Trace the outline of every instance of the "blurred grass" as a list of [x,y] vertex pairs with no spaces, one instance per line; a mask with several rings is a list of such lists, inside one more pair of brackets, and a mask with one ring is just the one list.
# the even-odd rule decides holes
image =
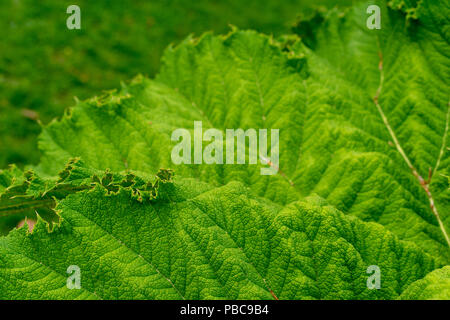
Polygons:
[[[243,28],[254,29],[265,33],[277,35],[287,32],[300,12],[311,5],[342,5],[354,2],[350,0],[333,1],[327,0],[245,0],[208,1],[204,0],[159,0],[147,1],[103,0],[87,1],[43,0],[38,2],[31,0],[0,0],[0,169],[11,163],[21,165],[37,163],[40,155],[37,149],[37,136],[40,131],[37,119],[45,124],[55,117],[61,115],[66,107],[74,104],[74,96],[83,99],[100,94],[102,90],[118,87],[121,80],[126,80],[139,73],[150,76],[157,72],[160,58],[164,49],[168,44],[179,41],[191,33],[198,35],[210,29],[218,33],[228,32],[230,24]],[[72,3],[81,7],[82,30],[67,30],[66,25],[66,9]]]

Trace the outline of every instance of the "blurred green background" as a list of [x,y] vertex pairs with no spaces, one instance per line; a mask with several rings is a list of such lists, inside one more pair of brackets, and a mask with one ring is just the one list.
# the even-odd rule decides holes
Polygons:
[[[100,94],[104,90],[118,87],[121,81],[129,79],[139,73],[152,77],[158,70],[160,58],[166,45],[180,41],[189,34],[199,35],[209,29],[221,34],[229,31],[229,24],[245,29],[254,29],[264,33],[278,35],[288,32],[298,16],[314,6],[348,5],[355,1],[349,0],[334,1],[326,0],[227,0],[221,1],[191,0],[137,0],[133,1],[117,0],[40,0],[0,0],[0,169],[13,162],[20,166],[37,163],[40,157],[37,147],[37,137],[40,131],[38,120],[45,124],[55,117],[62,115],[65,108],[74,104],[74,95],[81,100]],[[67,6],[75,4],[81,8],[81,30],[68,30],[66,26]]]

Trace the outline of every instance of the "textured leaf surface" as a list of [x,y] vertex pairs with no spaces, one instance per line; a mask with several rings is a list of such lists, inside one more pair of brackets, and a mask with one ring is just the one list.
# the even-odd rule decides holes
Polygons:
[[[308,199],[282,207],[254,197],[239,183],[231,183],[221,188],[199,187],[195,180],[187,180],[174,184],[165,185],[161,201],[149,204],[143,204],[131,199],[125,191],[107,195],[101,186],[69,196],[57,206],[64,220],[59,228],[49,234],[41,220],[33,234],[27,235],[24,228],[12,232],[6,238],[0,239],[0,288],[1,298],[15,298],[174,299],[274,299],[271,290],[278,299],[338,299],[395,298],[411,282],[424,276],[435,267],[434,261],[409,244],[401,242],[379,225],[365,223],[344,215],[317,198]],[[367,266],[377,264],[383,271],[383,288],[379,290],[367,290]],[[82,274],[82,290],[70,290],[66,288],[66,270],[69,265],[80,266]]]
[[[203,36],[200,40],[188,39],[177,48],[169,48],[163,60],[163,68],[156,82],[138,78],[120,94],[82,103],[65,119],[46,128],[41,139],[41,147],[45,154],[41,167],[44,171],[55,171],[55,159],[63,166],[68,157],[81,156],[88,164],[101,169],[123,170],[128,168],[154,173],[159,167],[171,167],[170,153],[174,143],[170,141],[171,132],[178,128],[193,128],[194,120],[202,120],[205,128],[280,128],[280,174],[274,177],[260,175],[258,166],[193,165],[175,167],[178,175],[195,177],[215,185],[222,185],[235,180],[245,183],[259,195],[280,204],[286,204],[311,194],[317,193],[345,213],[382,224],[403,239],[412,241],[445,263],[450,259],[449,247],[442,230],[448,233],[450,217],[448,180],[440,174],[448,168],[449,160],[446,144],[448,133],[448,79],[449,57],[441,24],[426,19],[434,13],[433,3],[424,2],[421,9],[424,22],[408,29],[402,12],[383,7],[383,28],[379,31],[365,29],[366,15],[364,6],[358,6],[344,16],[333,10],[319,26],[315,26],[313,50],[298,42],[289,47],[251,32],[234,32],[225,37]],[[380,84],[381,73],[385,79],[378,100],[400,145],[423,182],[428,176],[428,168],[434,168],[431,189],[442,227],[430,207],[430,201],[423,187],[395,146],[389,131],[373,99]],[[379,70],[381,53],[383,57],[383,70]]]
[[400,297],[400,299],[415,300],[450,300],[450,266],[445,267],[434,271],[429,274],[423,279],[417,281],[413,283],[404,291]]
[[[38,198],[43,196],[42,186],[60,180],[68,159],[81,157],[86,172],[80,182],[84,189],[54,198],[62,223],[53,233],[48,233],[42,221],[30,236],[21,228],[0,239],[0,276],[5,297],[60,298],[178,298],[195,299],[218,298],[284,299],[317,298],[327,299],[414,298],[415,287],[434,279],[434,274],[425,274],[450,262],[450,253],[446,238],[450,222],[448,176],[448,71],[450,64],[447,30],[443,26],[449,9],[432,1],[422,1],[417,8],[391,1],[390,8],[380,1],[384,27],[379,31],[366,29],[366,6],[358,6],[344,14],[334,10],[300,23],[295,30],[302,38],[287,36],[277,40],[249,31],[233,31],[226,36],[203,35],[200,39],[188,38],[180,46],[167,48],[160,74],[153,80],[138,77],[120,91],[81,102],[61,119],[46,127],[41,136],[40,147],[44,155],[34,174],[44,182],[33,188],[24,187],[19,193]],[[280,170],[276,176],[261,176],[260,165],[172,165],[170,133],[179,128],[193,129],[194,121],[202,121],[204,129],[268,128],[280,129]],[[159,168],[174,168],[178,178],[174,185],[165,183],[160,197],[142,203],[125,182],[130,171],[145,184]],[[65,288],[65,269],[72,264],[80,266],[85,277],[83,291],[73,292]],[[382,275],[382,290],[368,290],[366,269],[371,265],[379,265]],[[11,176],[18,176],[17,183],[26,183],[14,169],[0,175],[5,182],[0,201],[9,201]],[[113,191],[102,181],[109,171],[112,178]],[[36,290],[48,282],[51,290]],[[426,181],[429,167],[432,174],[431,181]],[[409,287],[412,293],[400,296]]]
[[[323,120],[320,126],[325,130],[330,126],[326,121],[331,121],[337,128],[336,133],[345,143],[344,149],[362,152],[357,158],[372,164],[359,167],[362,175],[355,174],[354,159],[340,161],[339,167],[351,166],[350,181],[344,178],[342,186],[353,190],[339,195],[332,183],[321,178],[315,189],[339,208],[366,220],[376,221],[386,226],[402,238],[414,241],[430,252],[446,257],[444,261],[448,264],[450,214],[448,181],[442,174],[448,171],[450,163],[448,148],[450,63],[450,51],[448,25],[449,2],[424,1],[416,2],[392,1],[386,7],[383,1],[377,1],[381,8],[382,30],[367,30],[364,8],[368,5],[357,6],[343,15],[335,9],[319,19],[323,22],[318,26],[308,22],[298,27],[299,34],[314,34],[304,39],[307,49],[301,44],[290,49],[296,52],[304,52],[307,58],[310,75],[306,83],[310,104],[316,106],[314,114]],[[332,167],[336,160],[330,157],[343,147],[337,142],[327,163],[318,161],[317,151],[310,149],[305,151],[320,169]],[[438,231],[438,220],[430,207],[431,203],[435,206],[442,224]],[[319,141],[327,136],[319,128],[314,141]],[[344,200],[352,194],[356,196],[349,202]],[[445,228],[447,239],[443,236]],[[429,190],[432,196],[426,196]],[[405,20],[404,12],[408,13]]]

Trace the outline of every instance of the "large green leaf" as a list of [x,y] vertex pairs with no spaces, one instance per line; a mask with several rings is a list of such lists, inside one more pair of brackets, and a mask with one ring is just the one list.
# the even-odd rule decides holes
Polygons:
[[[201,120],[205,128],[280,128],[280,173],[276,176],[261,176],[258,165],[189,165],[175,167],[179,175],[195,177],[218,186],[237,179],[250,186],[256,194],[281,204],[289,203],[316,192],[343,212],[382,224],[403,239],[412,241],[445,263],[450,260],[449,245],[446,239],[450,221],[448,180],[439,173],[448,168],[449,158],[445,145],[448,132],[448,77],[449,55],[443,55],[441,25],[416,25],[407,29],[403,13],[383,7],[383,28],[379,31],[365,29],[365,6],[358,6],[346,15],[331,11],[321,25],[316,25],[314,51],[297,41],[289,46],[251,32],[234,32],[223,38],[208,34],[197,40],[190,38],[176,48],[169,48],[163,60],[163,68],[156,82],[140,78],[117,94],[82,103],[60,122],[55,123],[46,128],[41,138],[41,148],[45,154],[41,164],[42,170],[53,173],[66,162],[68,157],[81,156],[88,164],[100,169],[122,170],[129,168],[153,173],[161,167],[173,167],[170,156],[174,143],[170,141],[171,132],[177,128],[193,129],[194,120]],[[384,83],[376,104],[373,98],[376,94],[383,73]],[[433,11],[424,3],[421,8],[424,18]],[[435,171],[430,184],[425,184],[430,166]],[[430,207],[430,189],[439,219]],[[380,73],[380,47],[383,51],[383,69]],[[438,55],[431,64],[426,57],[433,54]],[[411,173],[408,162],[413,166],[417,176]],[[383,118],[388,121],[394,140]],[[394,55],[400,55],[403,60],[394,60]]]
[[[414,241],[430,252],[445,256],[448,264],[450,217],[450,196],[446,174],[450,165],[448,146],[450,111],[450,35],[448,27],[450,7],[448,2],[424,1],[389,1],[389,6],[384,5],[384,1],[376,1],[352,8],[346,14],[333,10],[324,15],[320,14],[312,21],[321,21],[320,25],[307,21],[296,28],[299,34],[305,36],[304,41],[289,48],[297,53],[304,53],[308,61],[309,76],[306,83],[310,104],[316,107],[315,113],[324,121],[330,121],[342,128],[337,129],[341,137],[351,135],[354,139],[345,138],[347,151],[356,149],[354,140],[364,140],[367,145],[362,148],[364,152],[371,151],[383,153],[376,158],[388,157],[388,167],[380,168],[383,161],[377,160],[376,170],[365,167],[361,176],[365,176],[364,181],[354,179],[359,175],[351,174],[354,183],[344,182],[350,188],[367,192],[368,197],[358,193],[351,207],[342,202],[341,196],[334,197],[335,187],[329,182],[322,187],[315,186],[316,191],[338,207],[365,220],[376,221],[386,226],[402,238]],[[369,30],[366,26],[367,15],[364,9],[374,2],[381,6],[381,30]],[[404,179],[401,173],[392,171],[393,167],[410,175],[411,181]],[[318,168],[330,168],[331,161],[326,165],[317,161]],[[311,150],[311,158],[318,159],[317,151]],[[345,191],[344,198],[355,193]],[[395,152],[390,152],[387,141]],[[430,224],[440,228],[429,228]],[[380,169],[385,172],[380,176]]]
[[[412,245],[398,239],[379,225],[364,223],[355,218],[345,216],[317,197],[295,202],[283,207],[253,196],[241,183],[235,182],[219,188],[213,188],[191,179],[184,179],[174,184],[165,182],[160,188],[158,200],[141,202],[131,198],[128,189],[121,187],[113,193],[99,183],[89,189],[68,196],[58,204],[57,209],[64,221],[50,234],[41,219],[30,235],[24,227],[13,231],[0,241],[0,299],[60,299],[64,298],[103,299],[354,299],[396,298],[412,282],[423,277],[437,266],[434,261]],[[70,290],[66,287],[67,267],[77,265],[81,271],[81,290]],[[381,290],[368,290],[366,268],[376,264],[381,270]]]
[[[383,27],[380,31],[366,29],[366,6],[357,6],[344,15],[335,10],[300,23],[296,30],[304,39],[288,36],[277,40],[249,31],[233,31],[225,36],[204,35],[199,39],[189,38],[175,48],[169,46],[163,59],[163,67],[155,81],[138,77],[120,91],[79,103],[61,119],[44,128],[40,141],[43,158],[33,174],[44,182],[33,188],[25,187],[17,192],[38,203],[46,194],[42,185],[65,182],[64,168],[69,158],[82,157],[87,175],[82,181],[83,189],[53,198],[63,221],[53,233],[48,233],[41,221],[30,236],[25,229],[16,230],[1,240],[0,277],[4,279],[5,297],[62,298],[80,297],[123,298],[336,298],[341,299],[396,298],[413,282],[424,278],[426,273],[450,262],[450,252],[446,237],[450,225],[448,177],[449,160],[446,143],[448,134],[448,70],[450,63],[445,29],[442,25],[448,7],[439,7],[432,1],[423,1],[417,9],[402,6],[400,10],[389,8],[381,2]],[[267,165],[173,165],[171,133],[178,128],[193,129],[194,121],[203,121],[203,128],[234,129],[280,129],[280,169],[277,175],[262,176],[259,169]],[[155,199],[139,203],[124,182],[130,172],[144,183],[161,168],[173,168],[179,178]],[[80,266],[86,279],[83,291],[72,292],[65,288],[65,269],[72,264]],[[380,290],[368,290],[366,269],[371,265],[380,266],[383,281]],[[107,168],[117,177],[108,195],[100,178]],[[1,188],[0,208],[12,198]],[[48,281],[50,290],[44,291],[34,289]],[[426,181],[431,166],[432,181]]]

